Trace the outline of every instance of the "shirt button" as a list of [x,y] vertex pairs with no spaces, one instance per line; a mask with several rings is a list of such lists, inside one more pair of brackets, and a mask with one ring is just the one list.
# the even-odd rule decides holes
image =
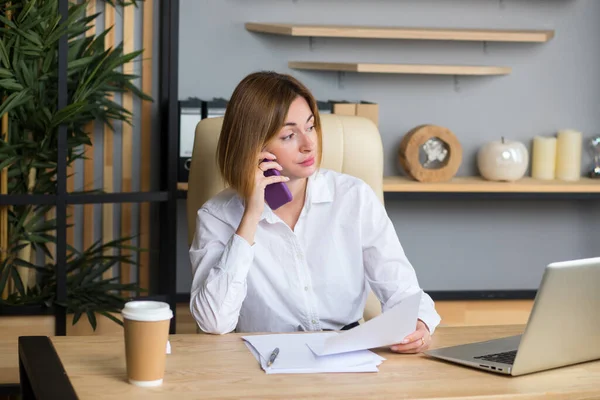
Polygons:
[[311,324],[316,324],[317,322],[317,321],[313,319],[311,322],[313,323]]
[[308,285],[307,287],[306,285],[304,288],[305,291],[308,291],[309,289]]

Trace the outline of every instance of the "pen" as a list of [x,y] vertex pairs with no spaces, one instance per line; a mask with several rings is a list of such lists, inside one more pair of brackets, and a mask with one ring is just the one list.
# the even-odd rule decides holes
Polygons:
[[276,358],[279,353],[279,348],[275,348],[270,356],[269,360],[267,364],[267,367],[269,367],[272,365]]

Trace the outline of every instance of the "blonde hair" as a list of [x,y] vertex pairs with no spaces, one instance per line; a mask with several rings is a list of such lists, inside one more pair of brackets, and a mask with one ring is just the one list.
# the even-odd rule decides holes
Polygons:
[[227,106],[217,148],[217,160],[220,173],[225,183],[233,188],[244,198],[249,197],[254,189],[256,168],[258,164],[258,155],[271,139],[275,137],[284,125],[287,114],[291,104],[299,96],[305,99],[314,116],[314,127],[317,134],[318,144],[316,163],[320,166],[322,151],[322,134],[320,120],[316,101],[308,88],[292,76],[269,71],[262,71],[253,73],[245,77],[236,87]]

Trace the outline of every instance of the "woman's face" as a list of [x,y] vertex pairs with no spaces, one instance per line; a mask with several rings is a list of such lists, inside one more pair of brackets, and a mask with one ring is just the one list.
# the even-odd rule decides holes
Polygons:
[[290,178],[290,180],[306,178],[314,173],[317,168],[316,159],[318,147],[317,135],[314,125],[314,116],[306,100],[302,97],[297,97],[290,106],[285,120],[285,124],[278,133],[266,146],[266,150],[272,153],[276,156],[276,160],[283,168],[281,174]]

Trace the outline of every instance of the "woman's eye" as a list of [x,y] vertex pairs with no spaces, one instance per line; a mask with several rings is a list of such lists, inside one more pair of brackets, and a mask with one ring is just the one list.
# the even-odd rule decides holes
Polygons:
[[282,140],[285,140],[283,141],[291,139],[294,135],[294,133],[292,133],[282,138]]
[[312,126],[308,128],[307,131],[308,132],[312,132],[312,131],[314,128],[314,126]]

